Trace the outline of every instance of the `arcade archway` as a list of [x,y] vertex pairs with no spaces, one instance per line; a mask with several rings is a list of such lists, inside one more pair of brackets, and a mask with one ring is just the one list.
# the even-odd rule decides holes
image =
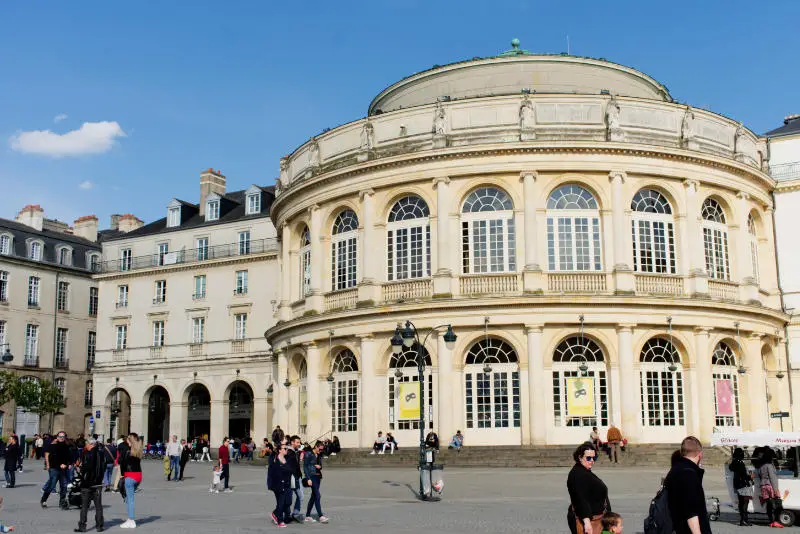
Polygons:
[[150,390],[147,402],[147,429],[146,442],[150,443],[163,442],[167,441],[169,431],[170,399],[169,395],[165,388],[159,386],[155,386]]
[[228,436],[237,438],[250,437],[253,421],[253,393],[251,388],[246,382],[240,381],[236,381],[230,386],[228,398]]
[[211,398],[208,389],[202,384],[196,383],[191,385],[188,392],[187,413],[187,438],[192,439],[196,437],[207,437],[210,433],[210,420]]

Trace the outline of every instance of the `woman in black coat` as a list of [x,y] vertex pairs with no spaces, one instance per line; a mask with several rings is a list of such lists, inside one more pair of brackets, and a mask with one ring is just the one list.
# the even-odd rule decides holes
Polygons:
[[753,493],[752,487],[753,483],[744,462],[744,452],[742,448],[736,448],[732,454],[732,459],[729,465],[729,469],[733,474],[733,485],[738,497],[738,509],[740,516],[740,526],[752,526],[748,517],[748,505]]
[[192,449],[191,445],[186,443],[186,440],[181,440],[182,446],[181,453],[179,461],[179,480],[183,480],[185,466],[188,462],[192,453]]
[[567,477],[567,487],[571,503],[568,516],[571,531],[574,524],[578,534],[602,534],[599,522],[603,513],[610,510],[607,487],[600,478],[593,473],[592,469],[597,458],[597,452],[592,443],[588,442],[579,446],[573,454],[575,464]]
[[8,443],[6,447],[5,454],[4,472],[6,483],[6,488],[15,488],[15,476],[17,468],[18,460],[20,453],[20,449],[15,436],[10,436],[8,439]]

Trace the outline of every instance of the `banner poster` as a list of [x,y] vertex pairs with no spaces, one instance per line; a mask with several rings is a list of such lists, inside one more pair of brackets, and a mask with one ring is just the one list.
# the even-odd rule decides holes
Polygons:
[[419,419],[420,415],[420,386],[419,382],[404,382],[399,384],[399,420]]
[[594,377],[566,377],[567,393],[567,416],[572,417],[586,417],[595,415]]
[[715,379],[716,415],[726,417],[734,417],[735,413],[733,389],[733,384],[731,379],[728,378],[724,379]]
[[307,425],[308,413],[308,409],[307,392],[304,388],[299,392],[300,414],[299,418],[300,420],[299,425],[303,426]]

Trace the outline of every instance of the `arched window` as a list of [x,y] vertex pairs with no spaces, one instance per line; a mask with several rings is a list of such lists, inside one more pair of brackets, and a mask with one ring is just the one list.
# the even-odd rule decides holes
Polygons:
[[85,382],[84,405],[86,407],[91,407],[93,404],[93,380],[89,380]]
[[632,235],[634,266],[634,271],[667,274],[676,274],[674,223],[671,206],[665,197],[658,191],[651,189],[642,189],[633,197],[631,205],[632,213]]
[[430,276],[430,238],[429,209],[424,200],[417,196],[406,196],[395,203],[390,211],[387,228],[387,251],[388,281]]
[[[643,426],[681,426],[685,424],[684,416],[683,387],[679,353],[674,346],[668,340],[660,338],[652,338],[645,343],[640,354],[642,422]],[[674,367],[675,371],[670,371],[670,366]]]
[[12,253],[13,235],[6,233],[2,233],[0,236],[0,255],[11,255]]
[[515,233],[513,203],[504,191],[493,187],[481,187],[469,194],[462,206],[462,263],[463,273],[468,274],[495,272],[516,272]]
[[486,338],[472,345],[469,350],[465,360],[466,426],[470,429],[520,428],[520,385],[518,359],[515,351],[507,342],[494,338]]
[[585,189],[577,185],[565,185],[552,192],[547,202],[547,224],[548,266],[550,271],[602,271],[601,238],[600,222],[598,205],[593,195]]
[[701,212],[706,269],[709,277],[715,279],[729,280],[728,230],[724,212],[718,201],[708,197],[703,203]]
[[44,244],[41,240],[29,239],[28,242],[28,252],[27,257],[32,260],[37,261],[41,261],[43,258]]
[[303,230],[301,237],[300,248],[299,252],[300,258],[300,267],[301,271],[300,275],[301,285],[300,291],[301,299],[309,295],[311,291],[311,239],[308,227],[306,226]]
[[300,432],[304,434],[307,428],[308,410],[307,387],[308,375],[306,359],[304,359],[299,363],[298,370],[298,394],[299,398],[298,407],[298,419]]
[[[392,354],[389,364],[388,382],[389,430],[419,430],[418,414],[411,418],[402,408],[405,404],[400,400],[401,395],[406,396],[410,394],[420,395],[417,360],[418,356],[417,352],[419,345],[415,343],[411,348],[403,348],[402,352],[397,355]],[[429,429],[434,428],[433,375],[429,372],[425,378],[425,395],[424,400],[427,407],[426,420]],[[432,366],[431,358],[427,350],[422,346],[422,354],[425,361],[426,370],[430,370]]]
[[[553,380],[554,418],[556,426],[567,427],[580,427],[607,426],[609,421],[607,379],[604,355],[601,349],[593,340],[579,336],[571,336],[562,341],[555,350],[553,356]],[[584,365],[586,370],[581,370]]]
[[333,224],[331,245],[332,249],[332,291],[340,290],[355,287],[357,283],[357,233],[359,222],[356,214],[351,209],[346,209],[337,216]]
[[739,392],[737,360],[733,349],[726,342],[718,342],[712,354],[712,376],[714,383],[715,425],[722,427],[740,427]]
[[332,432],[346,432],[357,431],[358,411],[358,365],[355,355],[348,348],[338,352],[333,360],[332,368],[333,382],[331,383],[332,391]]
[[752,273],[754,281],[758,284],[759,282],[759,263],[758,240],[757,229],[755,219],[751,213],[748,217],[747,227],[748,233],[748,240],[750,256],[752,267]]

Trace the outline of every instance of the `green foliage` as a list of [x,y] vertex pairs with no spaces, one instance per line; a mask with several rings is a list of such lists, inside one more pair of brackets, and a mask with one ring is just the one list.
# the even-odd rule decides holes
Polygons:
[[0,405],[4,404],[14,399],[19,380],[17,375],[12,372],[2,370],[0,373]]
[[61,408],[65,407],[64,400],[60,391],[53,383],[48,380],[41,380],[38,384],[38,393],[34,405],[28,409],[32,412],[40,415],[53,414],[57,413]]
[[0,405],[13,400],[19,408],[41,415],[55,413],[65,406],[64,400],[59,389],[49,380],[36,381],[32,380],[22,380],[13,372],[2,370],[0,374]]

